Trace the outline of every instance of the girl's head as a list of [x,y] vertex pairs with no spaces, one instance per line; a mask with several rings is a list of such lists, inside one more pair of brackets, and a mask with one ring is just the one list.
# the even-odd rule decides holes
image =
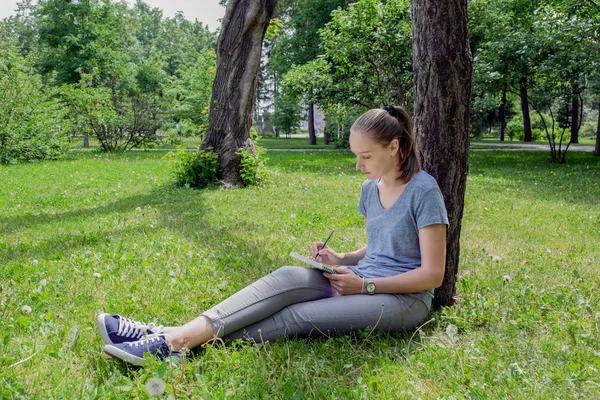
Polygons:
[[388,106],[383,109],[371,109],[357,119],[351,127],[350,144],[352,151],[357,157],[357,163],[356,168],[360,170],[370,179],[376,179],[384,175],[391,173],[395,174],[397,179],[407,182],[417,173],[421,170],[420,164],[417,153],[416,143],[412,131],[411,117],[401,106]]

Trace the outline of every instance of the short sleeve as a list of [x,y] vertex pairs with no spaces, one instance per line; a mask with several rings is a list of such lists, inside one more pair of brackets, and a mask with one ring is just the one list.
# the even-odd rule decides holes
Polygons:
[[367,185],[366,183],[362,185],[360,197],[358,204],[358,211],[365,217],[367,217],[367,204],[366,206],[367,198]]
[[415,211],[415,218],[418,230],[424,227],[435,224],[445,224],[447,227],[449,223],[448,221],[447,212],[442,194],[439,188],[436,186],[425,191],[416,204]]

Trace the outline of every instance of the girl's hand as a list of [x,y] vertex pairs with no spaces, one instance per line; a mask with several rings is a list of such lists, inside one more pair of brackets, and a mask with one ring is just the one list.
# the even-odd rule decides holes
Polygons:
[[332,286],[339,294],[344,295],[358,294],[365,293],[365,289],[363,287],[364,279],[355,274],[351,270],[344,268],[333,268],[339,274],[333,274],[323,273],[324,276],[329,279]]
[[313,242],[310,251],[312,258],[321,263],[329,265],[341,265],[342,261],[342,256],[327,246],[319,251],[324,242]]

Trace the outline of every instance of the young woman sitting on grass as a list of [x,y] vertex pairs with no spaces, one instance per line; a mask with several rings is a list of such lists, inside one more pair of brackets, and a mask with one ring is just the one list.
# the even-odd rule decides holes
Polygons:
[[430,308],[434,289],[442,284],[445,266],[447,215],[441,192],[433,177],[421,170],[409,115],[402,107],[389,107],[370,110],[357,119],[351,129],[350,146],[357,159],[356,167],[368,178],[362,186],[358,209],[365,219],[369,245],[352,252],[338,253],[326,246],[319,251],[323,243],[315,241],[310,248],[311,256],[320,262],[334,266],[337,274],[324,273],[316,269],[285,266],[251,284],[184,325],[177,327],[161,327],[132,320],[118,315],[102,314],[97,317],[98,328],[105,343],[104,351],[110,355],[136,365],[144,364],[144,353],[150,353],[159,358],[181,355],[180,350],[193,348],[215,338],[224,340],[249,339],[257,342],[274,341],[283,336],[314,337],[370,328],[387,332],[396,332],[414,329],[424,320]]

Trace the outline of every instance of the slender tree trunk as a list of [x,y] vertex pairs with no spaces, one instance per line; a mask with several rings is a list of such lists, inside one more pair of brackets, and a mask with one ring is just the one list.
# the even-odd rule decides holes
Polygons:
[[579,99],[580,91],[578,83],[573,83],[572,103],[571,118],[571,132],[570,143],[579,143],[578,138],[580,124],[579,123]]
[[596,138],[595,149],[594,153],[596,156],[600,156],[600,100],[598,103],[598,120],[597,125]]
[[471,90],[472,57],[469,45],[467,25],[467,0],[459,0],[451,2],[438,2],[434,0],[412,0],[413,68],[415,86],[414,103],[415,114],[414,125],[423,168],[437,180],[444,197],[450,224],[447,231],[447,248],[445,276],[442,286],[435,291],[434,306],[453,305],[460,250],[459,244],[468,166],[469,132],[469,121]]
[[243,148],[254,150],[254,145],[248,134],[252,123],[252,111],[257,83],[257,75],[260,63],[263,39],[278,0],[229,0],[226,10],[217,44],[217,69],[212,91],[212,97],[210,105],[209,125],[205,141],[201,144],[201,149],[211,148],[219,155],[220,174],[225,183],[236,185],[244,185],[240,173],[240,156],[236,153]]
[[316,139],[316,137],[314,125],[314,103],[310,103],[309,105],[308,114],[308,125],[309,141],[310,145],[315,145],[317,144]]
[[524,124],[524,142],[531,142],[533,141],[531,124],[529,108],[527,92],[527,78],[524,76],[520,78],[520,90],[521,106]]
[[89,133],[85,133],[84,135],[83,146],[85,148],[89,148]]
[[506,114],[507,92],[507,84],[505,83],[503,87],[500,111],[501,128],[500,129],[500,141],[505,141],[506,125],[507,125],[506,120]]

